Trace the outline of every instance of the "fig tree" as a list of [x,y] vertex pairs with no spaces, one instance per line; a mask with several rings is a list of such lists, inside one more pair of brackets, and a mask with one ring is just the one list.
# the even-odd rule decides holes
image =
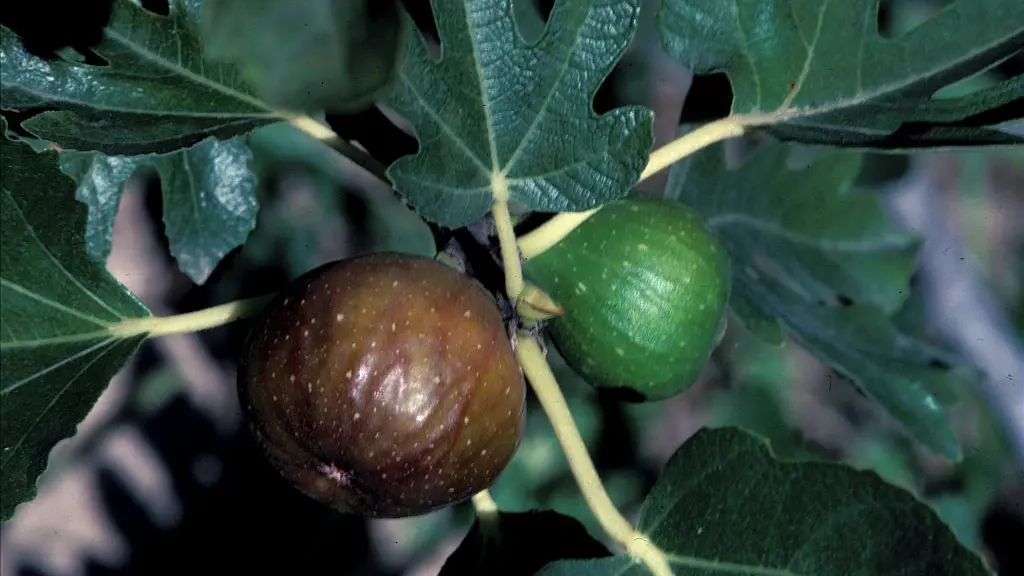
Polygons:
[[551,339],[568,364],[595,387],[619,390],[626,399],[659,400],[681,392],[696,380],[721,336],[731,285],[730,262],[723,247],[698,215],[681,203],[662,198],[632,197],[609,203],[548,250],[526,263],[523,272],[564,310],[564,314],[551,320],[548,326]]
[[239,379],[239,396],[252,431],[273,465],[302,492],[341,511],[373,517],[400,517],[422,514],[464,500],[493,483],[515,453],[522,429],[525,406],[525,385],[495,301],[475,280],[441,263],[417,256],[380,253],[327,264],[301,277],[271,303],[255,325],[246,344]]

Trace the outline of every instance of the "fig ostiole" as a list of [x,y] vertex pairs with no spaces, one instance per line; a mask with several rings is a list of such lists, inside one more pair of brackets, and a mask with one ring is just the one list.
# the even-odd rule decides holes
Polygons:
[[473,279],[444,264],[418,256],[378,253],[327,264],[302,276],[272,302],[253,326],[240,366],[239,396],[251,429],[273,465],[300,491],[340,511],[372,517],[402,517],[423,514],[467,499],[493,483],[515,454],[522,431],[525,407],[525,383],[494,299]]
[[607,204],[551,248],[527,262],[523,272],[565,311],[548,322],[549,336],[570,367],[595,387],[616,391],[623,399],[644,401],[665,399],[686,389],[696,380],[721,337],[731,286],[731,267],[727,252],[698,215],[683,204],[664,198],[630,197]]

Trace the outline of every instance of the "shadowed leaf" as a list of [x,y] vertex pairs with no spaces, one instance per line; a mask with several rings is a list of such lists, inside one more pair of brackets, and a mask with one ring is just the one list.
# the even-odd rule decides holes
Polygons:
[[706,150],[671,168],[667,194],[699,210],[728,249],[733,263],[732,309],[744,323],[753,326],[760,335],[768,324],[778,323],[800,344],[822,361],[841,372],[903,425],[908,434],[936,453],[955,461],[961,454],[944,406],[957,375],[934,365],[935,359],[954,365],[949,353],[899,331],[889,318],[905,302],[918,244],[917,237],[888,223],[876,196],[849,190],[859,166],[859,155],[843,152],[827,152],[800,169],[787,166],[788,148],[774,143],[758,149],[740,167],[727,169],[721,146]]
[[267,103],[293,110],[318,111],[348,111],[372,105],[374,96],[392,77],[401,47],[402,23],[397,2],[392,0],[205,0],[201,27],[206,55],[210,59],[237,64],[249,82]]
[[[874,473],[856,470],[846,465],[820,462],[782,462],[774,459],[765,441],[735,429],[699,431],[673,455],[641,509],[637,529],[667,553],[676,576],[732,574],[775,576],[795,576],[900,574],[906,576],[983,576],[989,574],[980,556],[964,547],[932,509],[906,491],[886,483]],[[555,562],[539,573],[543,575],[649,575],[648,570],[622,555],[607,559]]]

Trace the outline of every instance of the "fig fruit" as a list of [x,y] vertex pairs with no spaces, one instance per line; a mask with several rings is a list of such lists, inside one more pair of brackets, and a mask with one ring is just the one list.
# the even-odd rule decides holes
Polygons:
[[548,250],[525,263],[524,274],[554,299],[565,312],[548,323],[551,339],[568,364],[589,383],[599,388],[618,390],[624,399],[644,401],[663,399],[683,391],[696,380],[721,337],[731,286],[731,269],[727,253],[696,213],[681,203],[662,198],[632,197],[609,203]]
[[272,302],[252,329],[240,364],[239,395],[250,426],[272,464],[300,491],[339,510],[371,517],[401,517],[422,514],[465,500],[493,483],[511,459],[519,443],[525,411],[525,384],[495,301],[475,280],[441,263],[417,256],[380,252],[328,264],[303,275]]

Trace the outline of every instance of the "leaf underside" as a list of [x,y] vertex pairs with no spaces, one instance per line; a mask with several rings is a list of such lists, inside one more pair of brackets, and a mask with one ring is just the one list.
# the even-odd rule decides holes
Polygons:
[[141,168],[153,169],[161,180],[164,230],[179,268],[198,284],[204,283],[226,254],[244,242],[255,225],[258,208],[255,193],[257,178],[250,168],[251,152],[243,138],[237,137],[229,140],[209,139],[189,148],[170,153],[132,156],[108,156],[98,153],[69,151],[60,153],[60,169],[78,183],[76,197],[89,207],[85,236],[88,255],[98,262],[105,262],[110,250],[111,237],[120,199],[129,178]]
[[665,0],[658,13],[658,31],[667,53],[699,74],[726,72],[734,91],[733,114],[744,116],[782,139],[835,146],[898,149],[945,146],[1003,145],[1024,143],[1020,134],[1001,129],[1001,124],[1021,116],[1024,105],[1024,75],[1018,74],[958,97],[944,97],[936,92],[974,75],[1024,49],[1024,3],[1004,0],[957,0],[909,32],[892,39],[881,36],[877,22],[879,0]]
[[876,196],[848,190],[860,166],[858,154],[838,151],[824,153],[802,168],[787,168],[788,148],[780,144],[765,144],[735,169],[726,168],[722,147],[706,150],[671,168],[666,193],[700,211],[728,249],[733,265],[732,310],[749,328],[771,341],[778,337],[777,324],[799,344],[844,375],[898,421],[908,434],[932,451],[952,460],[960,458],[959,446],[944,406],[956,377],[945,367],[955,362],[947,352],[898,331],[889,318],[905,301],[919,241],[915,236],[888,223]]

